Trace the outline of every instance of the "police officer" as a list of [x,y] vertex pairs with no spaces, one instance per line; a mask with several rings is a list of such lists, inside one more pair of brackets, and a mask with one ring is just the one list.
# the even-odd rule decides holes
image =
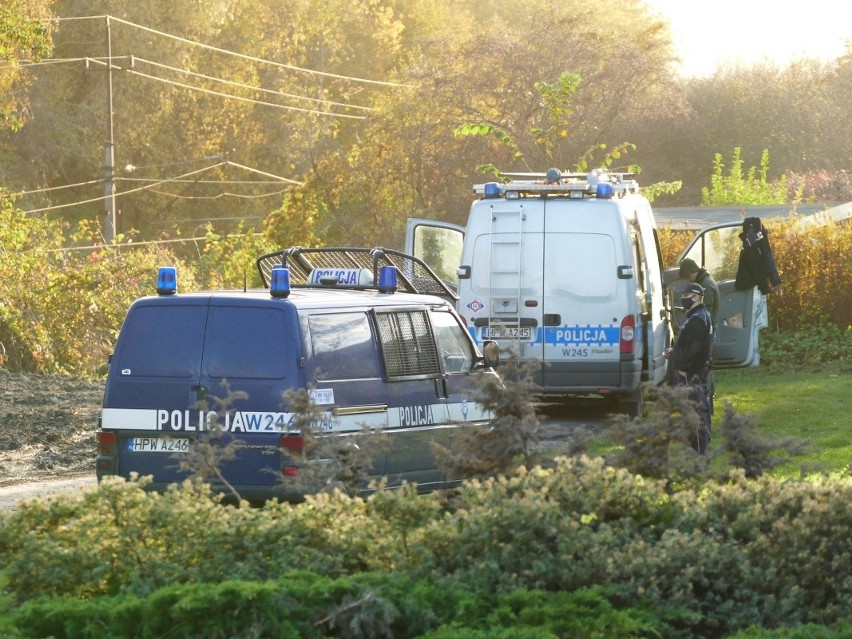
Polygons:
[[[679,264],[679,277],[691,283],[699,284],[704,290],[704,305],[710,314],[713,323],[714,335],[718,329],[718,312],[720,296],[718,285],[710,274],[693,260],[685,257]],[[712,369],[708,373],[707,383],[711,412],[711,416],[714,412],[715,382]]]
[[685,313],[678,336],[673,348],[666,351],[672,373],[672,384],[691,386],[690,398],[698,404],[698,412],[701,419],[700,431],[691,438],[691,443],[694,449],[701,454],[705,454],[711,435],[710,403],[707,384],[714,333],[712,319],[704,304],[704,289],[696,283],[690,283],[682,290],[680,300]]
[[720,296],[718,286],[715,281],[705,268],[699,267],[695,261],[689,258],[685,258],[680,262],[679,269],[679,277],[689,282],[698,284],[705,290],[704,305],[709,312],[713,321],[714,327],[717,326],[717,314]]

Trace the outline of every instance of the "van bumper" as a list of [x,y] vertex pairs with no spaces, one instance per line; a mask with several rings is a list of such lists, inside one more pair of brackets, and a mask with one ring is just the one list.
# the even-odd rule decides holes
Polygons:
[[563,362],[544,364],[540,372],[534,375],[534,381],[537,387],[534,391],[538,394],[550,395],[565,394],[621,394],[634,393],[640,386],[642,379],[642,359],[631,359],[617,362]]

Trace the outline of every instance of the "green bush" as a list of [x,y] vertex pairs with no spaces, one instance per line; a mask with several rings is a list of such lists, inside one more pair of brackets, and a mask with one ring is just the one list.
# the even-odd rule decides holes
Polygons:
[[6,616],[4,632],[10,637],[69,637],[96,636],[101,638],[162,637],[252,637],[256,638],[385,637],[391,638],[502,637],[556,637],[624,639],[665,636],[668,625],[650,608],[621,608],[612,592],[602,588],[586,589],[575,592],[551,592],[520,590],[491,601],[488,606],[478,605],[469,594],[450,583],[365,574],[358,577],[332,579],[305,572],[291,572],[274,581],[256,582],[227,580],[219,584],[184,584],[162,588],[144,599],[126,594],[84,600],[46,596],[26,603]]
[[[263,508],[237,508],[220,504],[205,487],[187,484],[160,495],[146,492],[139,484],[110,480],[89,493],[21,504],[15,511],[0,513],[0,573],[6,613],[23,609],[46,596],[86,601],[122,595],[148,601],[163,588],[232,582],[274,582],[295,571],[308,571],[318,580],[368,579],[322,602],[323,615],[342,621],[355,615],[365,624],[391,624],[396,636],[417,636],[414,632],[436,631],[445,623],[485,619],[496,601],[524,590],[566,594],[605,586],[614,624],[622,611],[633,609],[623,623],[651,623],[665,637],[721,637],[751,627],[775,627],[843,621],[852,607],[852,539],[847,532],[852,528],[852,481],[848,476],[817,481],[747,480],[742,473],[671,494],[664,483],[605,466],[602,460],[560,458],[552,468],[521,469],[516,476],[469,482],[453,493],[418,496],[414,489],[378,493],[367,500],[323,493],[296,505],[270,503]],[[231,590],[201,589],[189,598],[265,596],[266,590],[231,584]],[[522,609],[558,607],[568,603],[530,597]],[[372,589],[379,593],[354,607]]]
[[[71,234],[65,224],[45,218],[32,217],[17,209],[0,191],[0,364],[15,370],[62,374],[90,378],[101,376],[128,307],[137,297],[154,294],[158,266],[171,265],[178,267],[179,290],[255,286],[260,283],[254,263],[255,257],[273,249],[267,238],[246,233],[240,227],[235,235],[221,236],[209,231],[204,243],[183,248],[189,260],[181,259],[175,251],[176,244],[134,244],[132,236],[119,236],[113,244],[105,245],[97,227],[85,224]],[[68,248],[67,243],[89,247],[84,249]]]
[[818,370],[827,363],[847,360],[852,367],[852,325],[844,330],[832,324],[821,324],[783,333],[769,332],[762,334],[760,347],[761,355],[761,364],[778,371],[789,370]]

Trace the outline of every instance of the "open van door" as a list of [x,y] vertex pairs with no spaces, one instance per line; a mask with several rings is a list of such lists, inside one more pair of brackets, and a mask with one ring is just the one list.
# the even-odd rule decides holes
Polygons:
[[428,265],[454,292],[458,290],[458,268],[461,263],[463,244],[465,231],[464,227],[454,224],[432,220],[409,218],[407,221],[405,247],[404,252],[418,258]]
[[[710,226],[698,232],[678,258],[677,264],[685,258],[690,258],[707,270],[718,284],[720,295],[717,317],[717,330],[713,352],[713,368],[729,368],[759,365],[759,331],[769,324],[765,297],[756,286],[746,290],[736,290],[735,283],[742,245],[739,235],[742,231],[742,222],[729,222]],[[679,306],[677,291],[679,291],[678,266],[666,270],[664,276],[673,313],[673,328],[677,332],[683,314]]]

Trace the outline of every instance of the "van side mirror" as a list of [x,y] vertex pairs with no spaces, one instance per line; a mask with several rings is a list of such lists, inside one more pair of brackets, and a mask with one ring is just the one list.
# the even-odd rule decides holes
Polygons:
[[500,349],[497,342],[489,340],[484,342],[482,347],[483,357],[483,364],[487,367],[495,368],[499,365],[500,357]]

